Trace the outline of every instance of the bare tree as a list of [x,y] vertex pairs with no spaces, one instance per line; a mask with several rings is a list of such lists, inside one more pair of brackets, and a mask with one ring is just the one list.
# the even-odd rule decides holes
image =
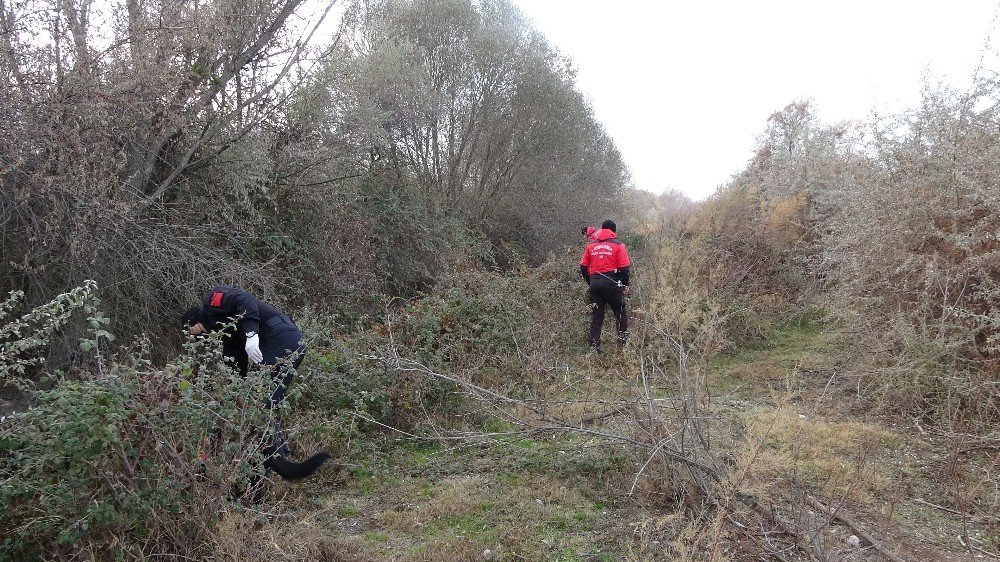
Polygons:
[[[163,309],[212,279],[268,285],[267,256],[255,256],[252,232],[244,226],[261,222],[259,199],[267,196],[266,185],[274,165],[266,149],[266,127],[296,85],[289,79],[325,11],[307,23],[292,20],[304,0],[264,1],[249,5],[230,2],[150,2],[131,0],[121,3],[95,4],[88,0],[60,0],[51,6],[35,0],[0,6],[0,56],[3,61],[0,108],[5,135],[0,148],[4,189],[0,197],[0,221],[3,225],[4,287],[26,289],[32,299],[91,277],[114,291],[106,301],[125,329],[133,329],[163,315]],[[240,153],[251,166],[226,166],[226,155]]]

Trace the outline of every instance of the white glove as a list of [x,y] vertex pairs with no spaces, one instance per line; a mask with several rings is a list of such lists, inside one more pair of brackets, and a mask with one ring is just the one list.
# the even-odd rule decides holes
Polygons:
[[261,364],[263,357],[259,344],[259,335],[256,333],[252,333],[252,335],[248,335],[245,346],[246,351],[250,360],[256,364]]

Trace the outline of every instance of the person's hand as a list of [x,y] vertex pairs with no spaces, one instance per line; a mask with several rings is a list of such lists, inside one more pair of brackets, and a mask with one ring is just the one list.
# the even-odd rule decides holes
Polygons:
[[630,295],[630,288],[628,285],[624,285],[622,289],[622,291],[623,295],[628,296]]
[[250,360],[255,364],[259,364],[262,362],[263,358],[259,343],[259,334],[255,333],[247,334],[247,341],[246,339],[245,349]]

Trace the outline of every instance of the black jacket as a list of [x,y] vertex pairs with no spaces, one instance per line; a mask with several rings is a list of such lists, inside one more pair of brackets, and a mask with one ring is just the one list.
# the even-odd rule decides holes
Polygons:
[[[226,329],[223,339],[223,354],[236,363],[241,373],[245,374],[249,365],[245,347],[248,333],[255,333],[259,335],[261,348],[265,355],[265,362],[270,363],[271,355],[281,355],[284,349],[295,349],[301,336],[289,317],[273,306],[240,289],[228,286],[217,286],[209,290],[202,303],[203,323],[207,331],[221,330],[226,324],[236,319],[235,328]],[[275,348],[274,352],[268,354],[269,348]]]

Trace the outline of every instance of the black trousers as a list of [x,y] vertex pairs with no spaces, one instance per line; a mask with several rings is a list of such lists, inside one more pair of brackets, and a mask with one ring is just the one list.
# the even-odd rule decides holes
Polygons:
[[289,457],[289,448],[286,435],[281,424],[280,416],[276,411],[283,401],[297,369],[301,364],[305,354],[305,347],[302,334],[293,323],[288,323],[272,326],[266,335],[261,350],[264,357],[263,364],[269,366],[274,386],[268,402],[268,407],[275,412],[275,423],[271,430],[270,440],[272,451],[283,457]]
[[291,383],[295,373],[304,358],[305,350],[302,334],[293,323],[281,326],[276,330],[269,331],[266,340],[262,341],[261,349],[263,356],[263,364],[271,367],[271,375],[276,386],[270,397],[270,405],[272,409],[278,407],[284,398],[288,387]]
[[599,345],[600,341],[606,306],[611,308],[615,318],[619,344],[624,342],[627,336],[628,320],[622,288],[613,280],[602,276],[591,277],[589,293],[592,310],[592,317],[589,338],[590,344],[594,346]]

